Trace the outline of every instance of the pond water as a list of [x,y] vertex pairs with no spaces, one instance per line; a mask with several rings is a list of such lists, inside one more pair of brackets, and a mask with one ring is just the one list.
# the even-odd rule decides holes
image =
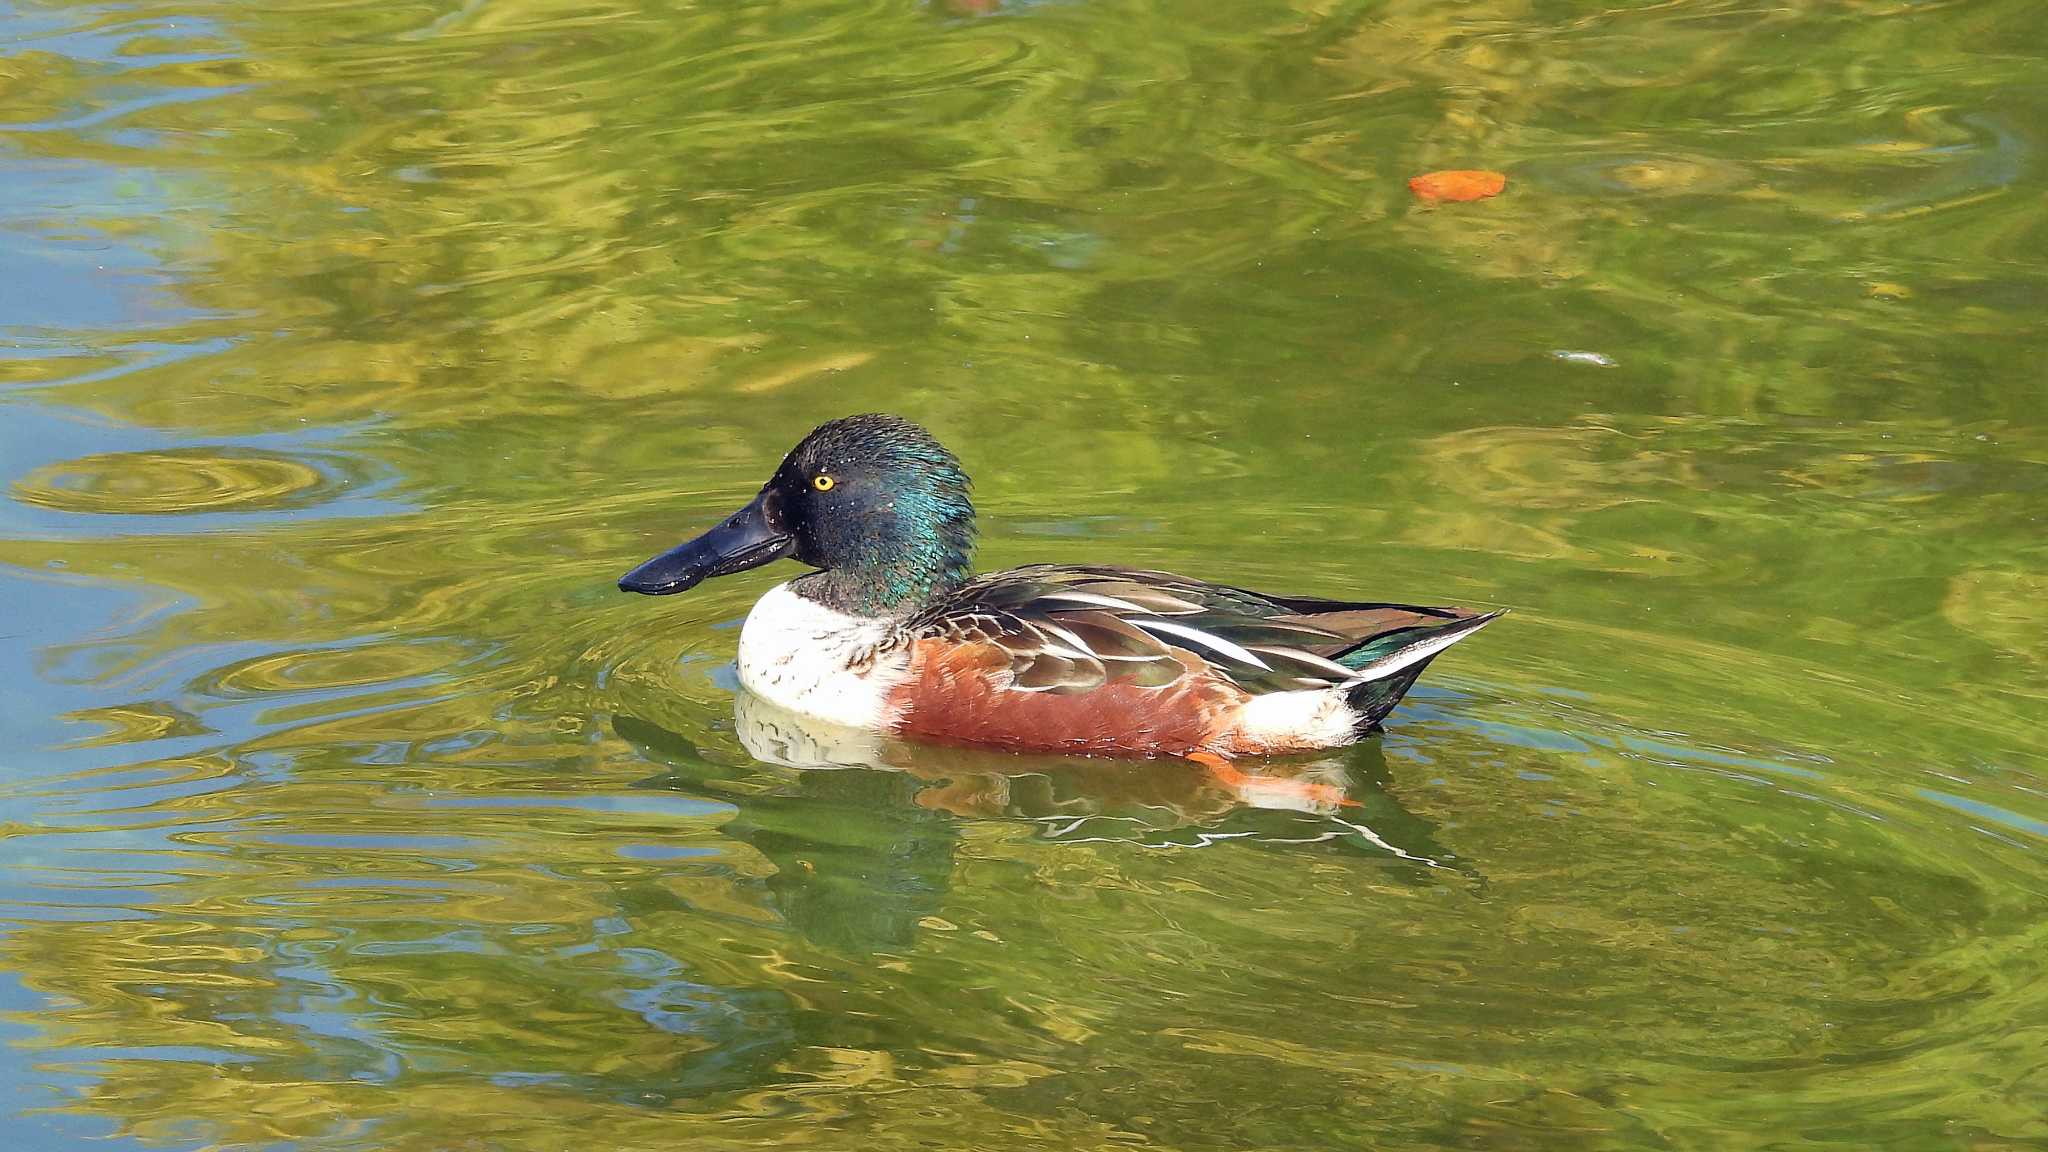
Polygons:
[[[10,1149],[557,1150],[567,1148],[2009,1149],[2048,1144],[2048,10],[2032,0],[1542,3],[507,0],[11,2],[0,4],[0,1049],[0,1142]],[[1376,740],[1269,769],[1295,786],[1230,788],[1190,767],[835,744],[733,696],[737,621],[789,563],[657,602],[616,592],[620,572],[734,508],[815,422],[870,409],[927,422],[975,475],[986,567],[1052,559],[1141,565],[1286,592],[1514,608],[1438,662]],[[1505,171],[1495,199],[1427,205],[1405,181],[1447,167]]]

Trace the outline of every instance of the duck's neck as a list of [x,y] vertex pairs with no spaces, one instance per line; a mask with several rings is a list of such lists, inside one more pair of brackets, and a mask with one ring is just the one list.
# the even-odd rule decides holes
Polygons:
[[810,600],[851,615],[876,618],[908,616],[965,584],[971,571],[965,556],[934,561],[907,555],[886,563],[829,569],[804,575],[791,582],[792,590]]

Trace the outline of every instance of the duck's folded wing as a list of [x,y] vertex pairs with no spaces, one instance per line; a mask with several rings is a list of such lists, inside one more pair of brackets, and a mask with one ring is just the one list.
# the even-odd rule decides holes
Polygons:
[[[1280,601],[1238,588],[1195,581],[1165,573],[1117,568],[1033,566],[982,576],[936,606],[914,625],[918,637],[999,647],[1010,663],[1010,688],[1028,692],[1082,692],[1110,683],[1163,688],[1189,676],[1215,676],[1252,694],[1329,687],[1356,678],[1356,671],[1333,658],[1358,646],[1362,635],[1326,626],[1314,614],[1322,601]],[[1409,616],[1383,621],[1392,630],[1406,626]]]

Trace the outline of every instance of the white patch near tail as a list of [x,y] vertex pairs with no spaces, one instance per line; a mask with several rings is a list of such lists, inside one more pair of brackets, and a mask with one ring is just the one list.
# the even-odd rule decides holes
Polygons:
[[1343,684],[1331,688],[1273,692],[1253,697],[1243,704],[1233,734],[1247,752],[1285,753],[1341,746],[1357,740],[1364,715],[1350,704],[1348,692],[1359,684],[1393,675],[1432,656],[1478,630],[1501,613],[1497,612],[1467,620],[1353,671]]
[[1276,753],[1310,750],[1347,744],[1356,739],[1360,714],[1350,706],[1341,687],[1267,693],[1250,698],[1243,705],[1232,735],[1251,751]]

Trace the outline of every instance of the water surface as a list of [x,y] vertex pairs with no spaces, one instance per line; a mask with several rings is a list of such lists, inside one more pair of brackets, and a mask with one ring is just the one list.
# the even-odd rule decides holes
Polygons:
[[[915,2],[16,3],[0,8],[0,1137],[11,1150],[761,1148],[2007,1149],[2048,1145],[2048,328],[2048,15],[2024,0],[1937,3]],[[1441,659],[1379,739],[1235,789],[1190,769],[846,744],[734,699],[736,623],[788,564],[657,602],[616,593],[619,572],[735,507],[816,421],[876,408],[929,423],[975,474],[987,566],[1051,559],[1148,565],[1285,592],[1514,607],[1514,615]],[[1406,178],[1461,166],[1509,173],[1496,200],[1424,206]]]

